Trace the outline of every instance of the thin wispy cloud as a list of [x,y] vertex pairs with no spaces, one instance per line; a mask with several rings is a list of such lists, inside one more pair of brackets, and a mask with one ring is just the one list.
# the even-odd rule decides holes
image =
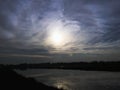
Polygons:
[[99,52],[100,53],[113,53],[113,52],[118,54],[120,51],[120,19],[119,21],[120,15],[120,11],[119,7],[120,5],[120,1],[118,0],[90,0],[92,1],[84,0],[31,0],[0,0],[0,53],[9,54],[9,53],[26,54],[34,54],[41,54],[45,53],[43,54],[64,53],[90,53],[94,54]]

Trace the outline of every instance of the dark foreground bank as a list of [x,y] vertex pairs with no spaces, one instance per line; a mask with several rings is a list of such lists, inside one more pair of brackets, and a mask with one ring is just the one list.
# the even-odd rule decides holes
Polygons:
[[38,82],[32,78],[26,78],[18,74],[14,71],[10,69],[6,68],[0,68],[0,82],[1,86],[0,84],[0,90],[61,90],[50,86],[45,85],[39,82]]

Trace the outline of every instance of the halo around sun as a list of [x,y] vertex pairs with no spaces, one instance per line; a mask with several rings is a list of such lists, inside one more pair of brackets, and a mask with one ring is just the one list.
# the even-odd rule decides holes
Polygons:
[[52,22],[48,28],[48,32],[49,30],[48,35],[46,41],[47,45],[50,45],[52,47],[58,49],[56,48],[61,48],[62,47],[67,43],[68,43],[71,37],[70,32],[69,34],[66,27],[65,27],[63,22],[59,21],[57,22]]

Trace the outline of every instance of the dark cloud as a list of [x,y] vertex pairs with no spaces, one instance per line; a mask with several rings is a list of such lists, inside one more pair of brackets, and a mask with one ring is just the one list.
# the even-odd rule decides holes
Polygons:
[[[100,33],[99,32],[99,31],[103,32],[102,35],[102,37],[98,35],[96,38],[96,35],[94,41],[91,42],[96,43],[101,42],[105,42],[109,41],[112,42],[116,41],[120,39],[120,29],[119,31],[120,27],[120,22],[119,18],[120,18],[119,0],[109,0],[111,1],[105,0],[89,0],[91,1],[85,0],[78,0],[72,1],[72,0],[69,2],[66,0],[66,14],[77,20],[81,23],[81,27],[85,26],[84,27],[83,30],[86,30],[87,28],[87,32],[92,32],[93,33],[89,35],[91,35],[95,34],[94,32]],[[89,28],[89,31],[88,30]]]
[[37,48],[31,49],[21,49],[10,47],[3,47],[5,48],[1,47],[0,50],[0,54],[20,54],[33,55],[49,55],[49,51],[43,48],[39,49],[41,48],[35,49]]
[[114,49],[120,49],[120,47],[94,47],[92,48],[84,48],[84,50],[101,50]]
[[[30,45],[30,43],[34,41],[30,40],[33,39],[34,35],[35,35],[36,37],[38,32],[42,34],[43,30],[42,32],[41,26],[39,26],[39,23],[39,22],[42,17],[43,12],[44,12],[48,9],[47,5],[49,4],[50,0],[45,0],[47,1],[41,0],[34,0],[36,1],[30,0],[11,0],[13,1],[5,0],[1,0],[0,3],[0,41],[1,41],[3,45],[1,46],[8,46],[7,44],[11,45],[13,47],[17,47]],[[43,36],[37,38],[41,39],[42,41]],[[36,25],[37,23],[38,25]],[[33,30],[34,28],[34,32]],[[39,28],[39,31],[38,29]]]

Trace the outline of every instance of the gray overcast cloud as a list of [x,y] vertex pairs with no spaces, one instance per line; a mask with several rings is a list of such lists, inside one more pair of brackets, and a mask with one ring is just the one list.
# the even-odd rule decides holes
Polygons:
[[[103,60],[108,59],[105,57],[111,57],[111,59],[109,58],[111,60],[116,59],[111,56],[113,53],[117,59],[115,60],[120,60],[119,56],[120,54],[120,11],[119,7],[120,5],[120,1],[118,0],[0,0],[0,54],[7,54],[37,55],[41,55],[50,56],[56,60],[60,59],[57,54],[61,55],[62,56],[66,58],[64,59],[76,59],[76,57],[78,62],[80,58],[88,61],[89,55],[93,56],[93,60],[97,60],[101,59],[103,56]],[[67,58],[62,54],[67,54],[65,53],[70,53],[71,58]],[[95,54],[99,54],[97,58],[92,55],[97,55]]]

